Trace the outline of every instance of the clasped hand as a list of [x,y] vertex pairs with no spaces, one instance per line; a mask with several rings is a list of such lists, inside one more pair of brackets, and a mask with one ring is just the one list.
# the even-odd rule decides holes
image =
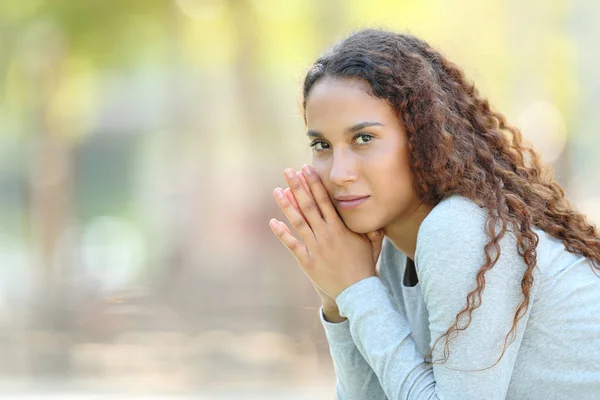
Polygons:
[[285,224],[275,219],[270,219],[270,226],[274,233],[291,252],[304,272],[318,288],[328,296],[335,300],[340,293],[353,284],[368,277],[376,276],[376,261],[380,251],[384,232],[380,230],[363,234],[358,234],[348,229],[337,213],[325,187],[316,172],[309,166],[305,165],[300,173],[287,168],[285,176],[291,192],[276,188],[274,194],[276,201],[299,236],[300,240],[293,235]]

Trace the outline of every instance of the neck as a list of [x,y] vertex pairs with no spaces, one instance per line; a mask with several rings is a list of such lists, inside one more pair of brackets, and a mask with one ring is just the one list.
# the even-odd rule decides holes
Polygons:
[[385,235],[390,239],[394,246],[414,261],[416,248],[418,231],[421,224],[433,207],[429,206],[424,203],[419,202],[412,211],[392,222],[384,228]]

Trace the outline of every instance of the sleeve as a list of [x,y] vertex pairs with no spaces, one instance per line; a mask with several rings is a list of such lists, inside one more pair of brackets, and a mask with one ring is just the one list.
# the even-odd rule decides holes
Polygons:
[[380,400],[388,400],[374,371],[358,350],[354,342],[350,333],[348,320],[338,323],[332,323],[325,320],[323,314],[322,306],[319,311],[321,322],[324,328],[330,351],[336,376],[336,392],[338,400],[361,400],[365,399]]
[[[359,350],[378,376],[388,399],[446,399],[505,399],[526,322],[529,316],[529,310],[519,322],[515,338],[497,364],[491,367],[500,357],[504,344],[504,338],[512,326],[514,314],[522,298],[520,282],[525,269],[524,261],[518,254],[515,239],[507,233],[501,241],[501,254],[495,266],[485,274],[486,282],[479,307],[473,312],[470,325],[449,343],[449,357],[445,363],[425,362],[410,335],[410,328],[406,318],[394,309],[389,293],[378,277],[371,277],[355,283],[340,294],[336,300],[341,314],[349,319],[351,335]],[[485,234],[486,217],[470,209],[447,206],[438,211],[435,207],[419,229],[415,262],[424,300],[428,310],[432,346],[454,321],[456,316],[466,303],[468,294],[475,288],[476,274],[485,261],[484,247],[488,240]],[[440,340],[433,352],[433,360],[443,360],[444,341]]]

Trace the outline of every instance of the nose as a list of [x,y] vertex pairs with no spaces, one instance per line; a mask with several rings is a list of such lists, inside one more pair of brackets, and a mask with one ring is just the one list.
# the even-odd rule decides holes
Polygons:
[[357,175],[356,161],[350,152],[344,153],[340,151],[338,153],[334,152],[331,168],[329,176],[331,182],[339,186],[343,186],[349,183],[356,181]]

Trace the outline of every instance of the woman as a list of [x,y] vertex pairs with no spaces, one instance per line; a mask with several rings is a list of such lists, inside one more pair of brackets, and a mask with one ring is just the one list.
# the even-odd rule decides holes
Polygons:
[[600,236],[595,227],[569,205],[562,189],[534,151],[523,144],[520,132],[506,123],[502,115],[491,110],[488,103],[465,78],[463,72],[426,43],[412,36],[377,30],[363,30],[348,37],[318,59],[307,74],[304,85],[303,111],[313,155],[312,166],[304,166],[301,172],[286,170],[287,190],[276,189],[274,196],[299,237],[295,237],[283,222],[272,219],[269,227],[293,254],[323,300],[321,316],[337,376],[338,399],[599,399],[600,391]]

